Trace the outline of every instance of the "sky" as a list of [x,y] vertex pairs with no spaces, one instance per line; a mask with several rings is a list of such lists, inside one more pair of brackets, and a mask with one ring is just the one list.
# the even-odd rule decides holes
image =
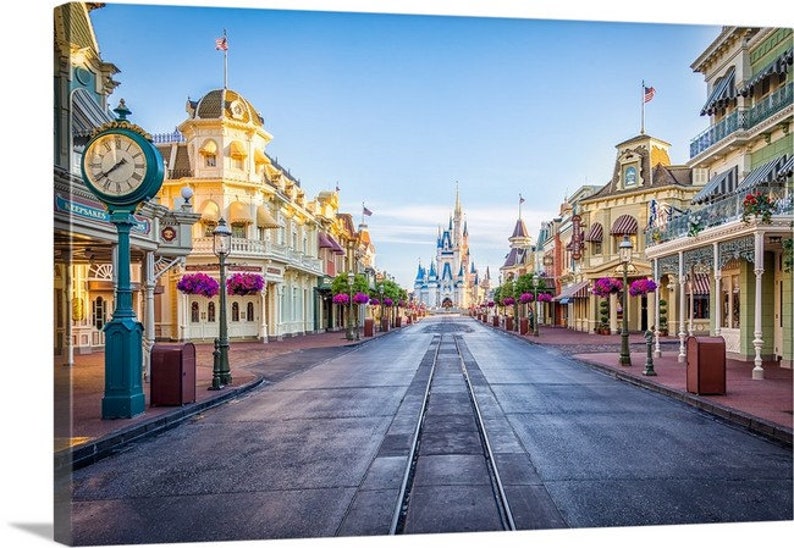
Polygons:
[[526,199],[520,214],[534,240],[541,222],[557,216],[562,200],[583,185],[603,185],[612,177],[617,144],[641,133],[643,82],[657,93],[645,109],[645,132],[670,143],[672,163],[686,163],[690,140],[707,127],[708,120],[698,115],[707,95],[703,76],[693,72],[689,65],[719,34],[719,25],[610,22],[446,15],[424,15],[267,9],[267,1],[230,9],[217,2],[200,5],[113,4],[91,12],[102,58],[121,69],[114,78],[121,83],[110,98],[113,107],[124,97],[134,121],[152,133],[171,131],[187,118],[184,104],[224,85],[224,55],[215,49],[215,40],[227,31],[227,86],[243,95],[260,112],[273,139],[266,151],[298,179],[309,198],[339,185],[341,209],[361,221],[362,203],[374,214],[366,219],[376,250],[376,267],[393,275],[402,286],[411,289],[420,259],[426,267],[434,257],[438,226],[447,227],[458,190],[469,229],[472,260],[483,275],[487,265],[495,281],[509,249],[509,239],[519,215],[519,194]]
[[[756,0],[740,9],[724,1],[604,2],[485,0],[239,0],[235,2],[170,0],[169,6],[232,6],[302,10],[302,14],[246,13],[240,19],[215,9],[202,19],[114,18],[121,8],[110,6],[94,13],[103,55],[122,70],[114,101],[124,96],[133,111],[132,119],[152,132],[170,130],[184,118],[184,103],[222,85],[222,61],[212,45],[226,27],[229,38],[229,85],[256,105],[274,139],[268,150],[298,177],[310,196],[339,183],[343,208],[356,214],[364,201],[375,214],[367,219],[377,246],[377,266],[411,281],[419,257],[431,260],[437,224],[448,221],[457,181],[470,226],[473,258],[478,267],[501,265],[518,212],[518,193],[525,195],[522,216],[534,235],[541,221],[555,215],[564,196],[584,184],[603,184],[612,172],[616,145],[640,130],[640,86],[643,79],[658,91],[646,110],[646,132],[671,143],[672,162],[685,163],[689,141],[708,125],[698,113],[707,96],[702,76],[691,73],[690,64],[714,38],[720,25],[794,26],[794,13],[782,13],[777,0]],[[6,384],[0,408],[6,450],[2,452],[3,492],[0,538],[9,546],[52,546],[52,219],[50,212],[52,181],[52,8],[60,2],[36,0],[15,4],[15,15],[3,19],[3,36],[7,45],[2,142],[6,155],[3,183],[6,191],[4,255],[7,267],[0,269],[5,295],[0,322],[8,340],[5,350]],[[791,535],[791,522],[533,532],[475,536],[505,546],[606,547],[650,547],[719,542],[721,547],[743,547]],[[412,546],[461,546],[459,535],[418,536],[403,541],[364,538],[234,542],[232,546]],[[337,16],[328,25],[307,10],[434,15],[430,19],[409,17],[362,18]],[[653,23],[649,25],[601,25],[610,21]],[[221,543],[181,543],[186,547],[210,547]],[[532,19],[558,20],[545,25]],[[524,21],[489,21],[499,17]]]

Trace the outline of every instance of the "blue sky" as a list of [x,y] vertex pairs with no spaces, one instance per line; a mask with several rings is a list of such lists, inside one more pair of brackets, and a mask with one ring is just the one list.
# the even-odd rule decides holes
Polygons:
[[447,225],[457,184],[469,226],[472,257],[477,266],[498,275],[518,213],[518,194],[527,198],[521,213],[533,236],[542,222],[555,216],[564,197],[585,184],[604,184],[612,175],[616,144],[641,132],[641,81],[657,89],[656,97],[646,105],[646,132],[671,143],[672,162],[683,163],[688,159],[688,142],[708,125],[698,114],[707,94],[702,75],[693,73],[689,65],[718,34],[719,25],[536,20],[526,18],[354,13],[215,7],[222,4],[177,6],[110,4],[91,13],[103,58],[121,68],[112,103],[123,97],[133,112],[133,119],[152,133],[170,131],[185,119],[184,103],[223,85],[223,56],[213,45],[225,28],[228,36],[228,86],[244,95],[261,113],[274,138],[267,151],[300,180],[309,197],[339,184],[342,209],[360,216],[362,201],[375,214],[367,219],[377,251],[376,264],[406,286],[411,284],[420,258],[426,266],[434,254],[438,224]]

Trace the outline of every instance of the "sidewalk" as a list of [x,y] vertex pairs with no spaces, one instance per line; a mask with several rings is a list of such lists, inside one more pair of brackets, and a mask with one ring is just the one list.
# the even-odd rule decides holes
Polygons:
[[[304,335],[273,342],[235,342],[230,345],[229,359],[232,366],[233,384],[219,391],[208,390],[212,380],[213,342],[196,343],[196,402],[181,406],[149,407],[149,382],[144,385],[146,404],[144,413],[129,419],[101,420],[101,402],[104,392],[104,353],[75,356],[75,365],[68,367],[55,363],[55,415],[71,418],[71,425],[65,420],[56,420],[55,445],[56,468],[72,462],[75,467],[86,465],[107,455],[124,443],[172,427],[204,410],[235,397],[265,381],[253,368],[267,360],[282,354],[319,348],[352,347],[397,331],[393,330],[355,341],[347,340],[343,331]],[[539,337],[510,334],[532,344],[548,345],[577,360],[627,381],[680,400],[747,429],[790,446],[792,442],[792,370],[780,368],[775,362],[764,363],[764,380],[752,380],[753,363],[726,359],[726,395],[702,396],[688,393],[686,389],[686,364],[678,362],[679,340],[667,337],[661,345],[662,356],[653,359],[656,376],[643,376],[647,354],[645,339],[641,334],[630,334],[631,367],[619,366],[620,335],[593,335],[564,328],[540,326]]]

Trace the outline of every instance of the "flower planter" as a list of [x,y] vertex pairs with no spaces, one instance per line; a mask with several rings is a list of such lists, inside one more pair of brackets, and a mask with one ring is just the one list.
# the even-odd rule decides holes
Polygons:
[[513,317],[509,316],[507,318],[506,316],[505,329],[508,331],[513,331]]
[[500,320],[498,315],[494,315],[496,316],[493,316],[492,325],[495,327],[499,327],[500,325]]

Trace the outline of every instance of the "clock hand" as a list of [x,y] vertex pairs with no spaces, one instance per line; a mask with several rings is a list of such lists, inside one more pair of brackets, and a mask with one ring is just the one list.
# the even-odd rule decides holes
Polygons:
[[127,162],[127,158],[123,158],[113,166],[106,171],[99,174],[98,173],[98,178],[106,177],[107,176],[111,173],[119,168]]

